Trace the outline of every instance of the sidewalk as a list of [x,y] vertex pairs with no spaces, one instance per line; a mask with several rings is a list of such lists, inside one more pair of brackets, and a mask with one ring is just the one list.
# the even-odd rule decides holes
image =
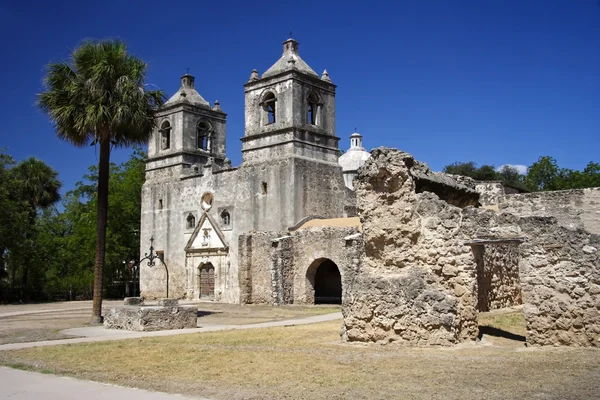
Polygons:
[[300,325],[336,320],[343,318],[340,312],[335,313],[319,315],[302,318],[279,321],[242,325],[211,325],[198,328],[173,330],[146,332],[118,331],[119,330],[106,330],[101,326],[68,329],[61,332],[63,333],[86,337],[77,338],[35,342],[21,343],[13,343],[0,345],[0,351],[7,350],[16,350],[35,347],[55,346],[65,344],[87,343],[118,340],[148,337],[154,337],[171,336],[185,334],[228,330],[251,329]]
[[210,400],[203,398],[195,398],[178,395],[147,391],[139,389],[123,387],[70,378],[24,371],[0,367],[0,398],[15,400],[36,400],[40,399],[49,400],[112,400],[116,399],[139,400]]

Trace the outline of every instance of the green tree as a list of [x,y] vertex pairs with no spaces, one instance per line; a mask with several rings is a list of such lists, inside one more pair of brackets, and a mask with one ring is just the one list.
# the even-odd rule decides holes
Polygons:
[[39,265],[42,263],[36,263],[32,256],[35,252],[35,236],[37,235],[36,220],[39,211],[47,208],[57,202],[60,198],[59,190],[61,186],[57,172],[42,161],[32,157],[21,162],[10,171],[17,183],[16,188],[18,198],[27,204],[27,208],[29,229],[24,241],[20,242],[18,252],[13,251],[12,256],[13,268],[21,267],[21,299],[25,301],[29,301],[29,274],[33,266]]
[[504,165],[498,173],[502,181],[506,183],[513,184],[520,184],[524,178],[515,167],[508,165]]
[[0,300],[8,301],[14,289],[17,276],[17,271],[14,264],[10,262],[11,255],[19,244],[24,242],[28,226],[28,219],[27,204],[18,197],[18,183],[13,174],[12,170],[15,164],[15,160],[3,150],[0,148]]
[[35,224],[35,219],[39,210],[47,208],[57,202],[60,198],[59,191],[62,183],[58,180],[58,173],[44,162],[33,157],[30,157],[17,165],[12,171],[15,178],[18,182],[19,197],[28,203],[29,207],[29,214],[31,225]]
[[165,97],[161,90],[146,90],[144,82],[147,66],[143,61],[127,53],[126,45],[118,39],[98,42],[85,42],[71,54],[70,62],[50,64],[45,80],[46,91],[38,95],[38,104],[54,124],[58,137],[78,146],[85,146],[91,143],[100,145],[100,154],[98,168],[96,237],[92,323],[100,323],[102,319],[103,272],[105,263],[111,145],[124,146],[146,143],[155,125],[154,110],[163,104]]
[[452,164],[448,165],[444,167],[443,172],[449,174],[465,176],[469,177],[474,178],[477,170],[477,164],[471,161],[469,162],[456,162]]
[[525,179],[525,183],[528,188],[533,191],[539,191],[558,190],[564,188],[563,182],[563,178],[561,178],[560,170],[555,159],[548,156],[542,156],[534,163],[529,168]]
[[501,177],[496,170],[494,166],[490,165],[483,165],[476,170],[473,178],[479,181],[490,181],[497,180],[501,179]]

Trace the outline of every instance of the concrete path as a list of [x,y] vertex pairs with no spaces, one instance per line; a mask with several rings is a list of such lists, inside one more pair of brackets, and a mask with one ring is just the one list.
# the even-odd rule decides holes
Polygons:
[[163,393],[151,392],[139,389],[129,388],[69,378],[11,369],[4,367],[0,367],[0,399],[21,400],[36,400],[40,399],[49,400],[114,400],[118,399],[137,400],[209,400],[204,398],[195,398]]
[[[92,301],[74,301],[72,302],[37,304],[9,305],[0,305],[0,318],[36,314],[51,313],[71,311],[83,311],[92,309]],[[103,309],[106,309],[124,304],[122,300],[103,300]],[[202,304],[202,302],[197,300],[181,300],[178,302],[182,305],[189,305]],[[61,308],[47,308],[53,306],[61,306]],[[148,302],[148,305],[153,305],[153,302]]]
[[340,312],[332,313],[302,318],[243,325],[211,325],[198,328],[147,332],[138,332],[111,330],[105,330],[102,326],[79,328],[75,328],[62,331],[62,333],[80,336],[87,336],[76,338],[24,343],[13,343],[0,345],[0,351],[7,350],[17,350],[26,348],[52,346],[66,344],[86,343],[119,340],[148,337],[154,337],[171,336],[185,334],[217,331],[247,329],[301,325],[335,320],[343,318]]

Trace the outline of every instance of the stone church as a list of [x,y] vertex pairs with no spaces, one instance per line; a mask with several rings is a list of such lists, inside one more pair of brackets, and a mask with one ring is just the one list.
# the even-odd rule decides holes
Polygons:
[[[244,243],[242,236],[249,232],[284,232],[312,218],[339,219],[337,224],[357,225],[356,204],[352,181],[358,169],[370,155],[362,146],[362,136],[355,132],[351,137],[351,148],[340,157],[339,139],[336,135],[335,104],[336,87],[325,70],[320,77],[299,55],[298,42],[290,38],[283,43],[283,55],[261,75],[254,69],[244,86],[245,104],[245,131],[242,139],[242,164],[233,168],[226,154],[226,116],[217,100],[212,106],[195,89],[193,76],[186,74],[181,79],[181,87],[156,114],[157,128],[149,141],[145,183],[142,191],[141,254],[147,252],[149,241],[153,237],[155,250],[168,266],[169,273],[170,297],[194,299],[203,298],[232,303],[250,301],[240,290],[240,243]],[[141,295],[148,298],[165,296],[165,271],[160,265],[151,269],[142,264],[140,275]],[[269,282],[265,282],[265,293],[270,293]]]
[[341,303],[343,319],[341,332],[343,340],[428,346],[450,345],[478,339],[478,312],[522,305],[529,345],[600,346],[600,188],[516,194],[499,182],[478,182],[468,178],[435,172],[409,154],[395,149],[378,148],[369,153],[362,147],[360,133],[351,134],[351,147],[341,157],[335,129],[335,87],[326,71],[319,77],[300,57],[295,39],[284,41],[282,57],[261,75],[254,69],[245,85],[245,131],[242,139],[242,164],[233,168],[225,153],[226,116],[217,101],[211,106],[194,88],[194,77],[184,74],[180,90],[157,112],[157,128],[150,141],[142,197],[141,254],[146,253],[151,239],[163,263],[152,267],[141,264],[140,276],[141,296],[148,298],[165,297],[167,281],[171,297],[238,303],[294,304]]

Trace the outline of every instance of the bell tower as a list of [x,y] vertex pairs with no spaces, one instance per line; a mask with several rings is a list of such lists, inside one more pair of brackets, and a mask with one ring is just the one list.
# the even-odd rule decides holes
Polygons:
[[162,179],[192,174],[203,170],[199,167],[205,164],[211,159],[218,165],[222,164],[226,157],[226,115],[222,110],[217,100],[212,107],[195,89],[195,77],[189,74],[181,76],[181,87],[156,113],[157,127],[153,133],[148,145],[148,161],[146,169],[146,179]]
[[244,165],[285,158],[296,157],[329,163],[337,163],[339,138],[335,134],[335,87],[325,70],[320,78],[301,58],[298,51],[298,42],[291,38],[283,42],[283,53],[278,61],[259,77],[258,70],[253,70],[249,79],[245,86],[245,134],[242,140],[242,157]]

